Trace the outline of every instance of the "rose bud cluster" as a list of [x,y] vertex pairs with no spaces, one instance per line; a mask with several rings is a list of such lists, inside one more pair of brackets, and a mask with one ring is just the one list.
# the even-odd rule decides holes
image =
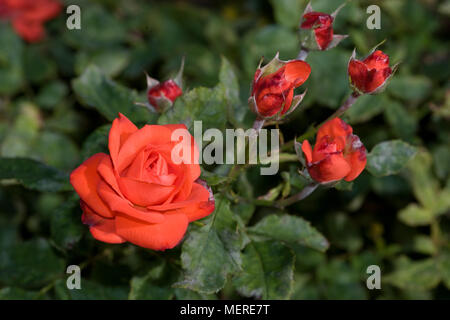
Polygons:
[[266,65],[261,68],[261,62],[255,73],[252,85],[251,97],[248,100],[251,110],[257,115],[258,119],[266,119],[274,117],[278,118],[295,110],[303,98],[304,94],[294,96],[294,89],[302,85],[308,78],[311,72],[309,64],[300,60],[295,60],[283,61],[279,59],[278,54]]
[[184,58],[177,76],[173,79],[171,79],[161,82],[153,78],[146,74],[147,84],[147,95],[148,103],[137,103],[138,105],[142,105],[148,108],[152,111],[155,111],[160,113],[164,112],[173,106],[173,104],[178,97],[182,95],[182,77],[184,66]]
[[[70,174],[70,182],[81,199],[82,217],[83,223],[89,225],[91,234],[95,239],[109,243],[122,243],[127,241],[142,247],[157,250],[170,249],[177,245],[183,237],[190,222],[203,218],[213,212],[215,205],[211,190],[200,179],[199,152],[194,140],[184,125],[147,125],[139,129],[120,113],[118,118],[114,120],[109,135],[109,154],[97,153],[86,160]],[[191,158],[180,163],[172,160],[172,150],[181,143],[184,150],[190,150]],[[190,138],[172,142],[172,133],[177,129],[183,131],[184,135]]]
[[43,39],[45,35],[44,23],[49,20],[54,18],[61,12],[62,6],[59,0],[0,0],[0,19],[5,19],[10,20],[15,31],[25,40],[31,43],[37,42]]
[[349,36],[345,35],[335,35],[333,29],[333,22],[343,5],[339,7],[336,11],[331,14],[313,11],[310,2],[303,13],[300,29],[302,37],[302,46],[309,50],[319,50],[321,51],[330,49],[336,46],[344,39]]
[[389,80],[395,72],[397,68],[396,64],[392,69],[389,65],[389,56],[379,50],[375,50],[362,61],[355,59],[356,51],[353,52],[348,64],[348,73],[351,87],[357,94],[376,94],[382,92],[386,86]]
[[307,139],[303,142],[301,147],[306,159],[306,166],[311,178],[320,183],[326,183],[340,180],[351,181],[358,177],[365,167],[367,161],[366,156],[366,150],[359,138],[353,134],[352,127],[339,118],[335,118],[322,125],[318,131],[315,145],[313,150]]

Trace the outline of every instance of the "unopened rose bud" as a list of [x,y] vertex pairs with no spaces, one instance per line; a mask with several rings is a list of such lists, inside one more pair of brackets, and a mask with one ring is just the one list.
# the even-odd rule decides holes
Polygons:
[[182,75],[184,67],[184,58],[177,76],[173,79],[171,79],[161,82],[153,78],[146,74],[147,82],[147,95],[148,103],[138,103],[136,104],[145,106],[151,110],[157,112],[162,113],[171,107],[177,98],[182,95]]
[[149,103],[155,107],[156,109],[160,109],[161,104],[162,100],[168,99],[172,104],[175,102],[176,98],[182,95],[182,89],[176,84],[174,80],[168,80],[148,89],[147,95]]
[[259,66],[255,73],[249,105],[253,112],[257,114],[258,118],[263,119],[274,117],[280,117],[293,111],[299,104],[303,98],[304,94],[294,96],[294,89],[302,85],[308,78],[311,72],[309,64],[300,60],[283,61],[278,59],[278,53],[273,60],[263,67]]
[[302,144],[302,150],[305,156],[307,169],[311,177],[316,181],[320,183],[326,183],[340,180],[351,181],[358,177],[365,167],[367,161],[365,148],[358,136],[354,135],[352,127],[339,118],[334,118],[323,125],[318,131],[315,145],[313,150],[307,139]]
[[335,35],[333,29],[333,22],[336,16],[343,5],[338,8],[334,13],[330,14],[313,11],[310,2],[304,11],[300,28],[302,32],[302,46],[309,50],[321,50],[321,51],[330,49],[338,45],[340,41],[341,41],[347,37],[347,35]]
[[375,50],[362,61],[355,59],[356,52],[354,51],[349,61],[348,68],[348,72],[351,86],[354,91],[359,94],[375,94],[381,92],[386,86],[388,82],[397,69],[397,64],[392,69],[389,65],[389,56],[379,50]]

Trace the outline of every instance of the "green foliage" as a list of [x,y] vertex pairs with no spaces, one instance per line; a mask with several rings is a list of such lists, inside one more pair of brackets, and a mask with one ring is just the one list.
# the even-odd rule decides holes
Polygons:
[[[280,242],[269,240],[262,242],[251,242],[245,249],[242,255],[242,267],[243,271],[234,279],[234,284],[239,292],[244,296],[267,299],[288,299],[292,290],[294,265],[295,257],[292,251]],[[276,259],[272,258],[276,256]]]
[[[66,30],[64,14],[46,24],[46,40],[31,45],[18,36],[7,19],[0,20],[0,299],[341,299],[447,299],[450,286],[450,126],[450,71],[446,19],[450,11],[449,1],[396,0],[379,2],[382,12],[382,29],[369,31],[366,27],[368,1],[348,1],[333,23],[334,33],[350,35],[338,47],[324,52],[310,51],[306,59],[312,70],[310,77],[294,94],[307,92],[299,108],[278,124],[266,122],[267,128],[280,128],[283,143],[279,174],[261,177],[258,165],[202,165],[201,178],[213,189],[216,210],[206,218],[190,223],[182,242],[171,250],[156,252],[129,244],[110,244],[96,241],[81,220],[80,200],[68,182],[71,171],[96,152],[108,152],[108,138],[111,122],[120,112],[140,127],[145,124],[184,123],[192,132],[194,121],[202,121],[203,129],[249,129],[256,117],[246,105],[258,61],[269,62],[278,51],[282,60],[296,59],[300,49],[298,28],[307,0],[209,2],[203,7],[194,1],[180,2],[124,0],[116,1],[82,1],[82,30]],[[314,141],[317,126],[330,116],[350,94],[347,63],[355,46],[359,59],[367,55],[372,47],[384,39],[388,40],[379,48],[390,56],[391,65],[400,61],[399,69],[382,94],[361,96],[341,117],[350,124],[368,151],[366,168],[356,180],[321,185],[308,198],[290,205],[280,205],[309,185],[311,179],[295,154],[293,139]],[[173,79],[184,56],[183,93],[163,115],[135,104],[147,102],[145,72],[157,80]],[[81,290],[68,290],[66,268],[74,263],[81,267]],[[380,265],[382,290],[367,290],[368,265]],[[313,0],[313,10],[331,13],[344,1]]]
[[222,62],[219,77],[220,82],[213,88],[198,87],[187,92],[175,102],[173,108],[159,118],[159,124],[178,123],[184,123],[188,129],[193,130],[194,121],[202,121],[202,126],[206,128],[217,128],[221,130],[225,129],[227,119],[226,117],[229,112],[232,112],[239,107],[239,90],[237,80],[230,64],[226,58],[222,57]]
[[16,286],[30,288],[38,288],[62,275],[64,271],[64,261],[55,254],[47,241],[41,238],[36,239],[10,246],[3,249],[1,253],[0,266],[0,281],[5,284],[11,286]]
[[404,142],[399,140],[389,141],[383,142],[375,146],[367,156],[367,168],[374,176],[384,176],[398,173],[405,165],[416,153],[416,149]]
[[12,179],[12,180],[22,184],[26,187],[34,190],[55,192],[65,190],[71,190],[68,181],[68,175],[52,167],[47,166],[35,160],[24,158],[0,158],[0,180]]
[[80,77],[73,80],[72,85],[74,90],[83,102],[88,105],[97,109],[103,116],[109,120],[115,119],[119,112],[123,114],[133,121],[143,121],[151,119],[148,112],[143,108],[136,105],[135,102],[138,102],[139,98],[136,92],[130,90],[118,84],[107,78],[97,66],[92,65],[86,69]]
[[222,198],[216,199],[216,209],[212,215],[208,218],[204,226],[197,230],[192,230],[183,245],[181,257],[183,268],[186,269],[186,275],[184,280],[176,284],[177,287],[186,288],[205,293],[212,293],[216,292],[224,287],[227,275],[241,268],[241,257],[240,250],[242,245],[240,236],[236,229],[237,223],[231,210],[227,200]]
[[324,251],[328,249],[329,245],[325,237],[321,234],[305,220],[299,217],[288,215],[284,215],[280,216],[276,215],[269,215],[253,226],[248,229],[250,233],[270,238],[274,240],[279,240],[288,243],[296,243],[304,245],[320,251]]

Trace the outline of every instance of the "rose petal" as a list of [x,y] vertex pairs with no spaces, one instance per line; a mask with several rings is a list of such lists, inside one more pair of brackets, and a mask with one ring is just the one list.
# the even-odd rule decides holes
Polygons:
[[122,243],[127,241],[116,234],[115,221],[114,219],[107,219],[95,214],[82,200],[80,204],[83,211],[82,220],[83,224],[89,225],[91,234],[96,239],[108,243]]
[[[352,127],[339,118],[334,118],[328,121],[320,127],[317,134],[316,141],[321,141],[324,136],[328,136],[334,138],[334,142],[336,143],[340,142],[344,142],[348,135],[352,134],[353,130]],[[339,144],[339,149],[342,149],[346,146]],[[339,137],[344,139],[335,139]]]
[[368,72],[366,87],[366,93],[370,93],[374,91],[379,87],[382,85],[392,72],[391,68],[389,67],[383,69],[377,70],[373,69]]
[[288,92],[285,98],[285,100],[282,112],[281,111],[282,116],[284,114],[290,109],[292,102],[294,92],[294,88],[291,88]]
[[104,157],[100,162],[97,167],[97,170],[102,179],[109,184],[111,188],[121,196],[123,197],[118,184],[117,181],[118,176],[115,171],[110,156],[106,157]]
[[171,249],[179,243],[183,237],[187,229],[188,223],[188,217],[184,214],[168,214],[163,223],[150,224],[134,219],[123,216],[116,216],[116,229],[118,234],[129,242],[142,247],[154,250],[160,250]]
[[304,140],[301,147],[304,155],[305,155],[306,161],[307,163],[311,163],[312,161],[312,149],[310,144],[308,140]]
[[101,181],[98,185],[98,194],[116,215],[122,215],[127,216],[144,221],[150,223],[160,223],[165,220],[165,216],[162,214],[154,211],[150,211],[144,208],[135,207],[127,200],[121,197],[105,182]]
[[365,64],[359,60],[353,59],[349,62],[348,67],[348,73],[352,84],[361,91],[366,93],[366,86],[368,74],[368,70]]
[[170,195],[175,189],[177,187],[169,185],[168,186],[140,181],[125,177],[120,177],[118,181],[120,188],[125,198],[132,202],[133,204],[145,207],[151,205],[160,204],[167,200]]
[[208,215],[214,211],[214,198],[210,191],[206,188],[198,183],[194,183],[192,189],[190,196],[184,201],[174,202],[162,205],[146,207],[150,210],[161,211],[166,211],[170,213],[182,213],[187,215],[189,222],[191,222],[202,218]]
[[111,218],[114,216],[109,208],[98,195],[97,190],[98,185],[102,180],[97,172],[97,168],[102,159],[109,156],[103,153],[97,153],[86,160],[70,174],[70,181],[75,190],[83,201],[96,213],[106,218]]
[[345,177],[351,170],[350,166],[344,158],[341,153],[337,154],[332,154],[320,161],[309,166],[308,171],[313,179],[317,181],[322,183],[327,182],[336,181],[341,179]]
[[294,85],[294,87],[297,87],[303,84],[308,78],[311,72],[311,68],[309,64],[304,61],[298,60],[295,60],[288,62],[285,67],[285,70],[284,75],[286,80]]
[[119,117],[114,120],[111,128],[109,134],[109,147],[110,155],[115,166],[117,169],[117,160],[120,148],[122,147],[125,142],[130,136],[139,129],[126,117],[123,114],[119,113]]
[[325,27],[321,27],[317,28],[314,30],[316,41],[318,45],[321,50],[325,50],[331,42],[333,39],[333,29],[330,25]]
[[170,142],[171,135],[171,131],[163,126],[157,125],[145,125],[144,127],[137,131],[131,134],[122,146],[119,151],[117,159],[115,166],[119,174],[126,168],[129,166],[136,156],[142,149],[148,145],[158,145],[165,144]]
[[376,50],[365,59],[364,58],[363,62],[367,67],[369,70],[372,69],[380,70],[389,67],[389,56],[384,53],[380,50]]
[[366,165],[367,161],[366,150],[364,146],[360,140],[355,134],[350,137],[351,141],[350,150],[345,156],[346,161],[350,164],[351,170],[348,175],[343,179],[347,181],[351,181],[355,179],[364,169]]

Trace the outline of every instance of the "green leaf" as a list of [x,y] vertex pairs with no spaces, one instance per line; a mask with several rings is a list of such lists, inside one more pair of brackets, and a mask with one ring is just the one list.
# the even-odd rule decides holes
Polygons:
[[286,60],[296,56],[299,49],[298,40],[296,34],[292,31],[285,27],[276,25],[270,25],[260,29],[255,29],[246,34],[242,43],[241,52],[244,68],[248,76],[252,79],[261,57],[265,57],[270,60],[274,57],[277,52],[280,52],[280,58]]
[[438,264],[443,283],[444,283],[447,288],[450,289],[450,253],[447,249],[447,251],[445,251],[439,256],[438,260]]
[[82,149],[81,158],[84,160],[96,153],[102,152],[109,153],[108,148],[108,137],[111,126],[110,124],[106,124],[94,130],[86,139],[83,144]]
[[127,299],[128,288],[120,286],[106,286],[88,279],[81,279],[81,289],[77,289],[69,290],[66,284],[66,280],[60,280],[56,282],[55,288],[55,292],[58,299],[65,300],[123,300]]
[[433,255],[437,253],[437,248],[431,237],[423,235],[419,235],[414,238],[413,242],[413,246],[415,251],[420,253],[429,255]]
[[247,229],[249,232],[259,236],[267,237],[289,243],[295,243],[303,245],[323,252],[327,250],[329,246],[327,239],[313,227],[307,221],[300,217],[285,214],[279,215],[272,214],[264,218],[255,225]]
[[385,117],[395,135],[398,137],[409,141],[413,139],[415,132],[417,128],[417,120],[412,113],[404,108],[400,103],[396,102],[391,102],[385,105],[384,112]]
[[85,229],[81,221],[81,210],[74,210],[79,208],[79,200],[78,196],[73,196],[68,200],[63,203],[55,210],[51,216],[51,225],[50,223],[51,236],[56,245],[65,249],[71,249],[80,240]]
[[47,241],[41,238],[35,238],[35,239],[5,248],[0,253],[0,283],[8,285],[33,288],[42,286],[64,273],[64,261],[57,256],[55,254]]
[[62,170],[72,170],[79,162],[79,151],[77,145],[65,135],[56,132],[48,131],[42,131],[32,145],[32,155],[36,155],[36,158],[49,165]]
[[52,167],[43,164],[35,160],[24,158],[0,158],[0,180],[9,179],[13,179],[30,189],[41,191],[48,191],[53,192],[69,190],[71,189],[68,175]]
[[239,84],[237,76],[232,65],[226,58],[222,56],[221,65],[219,76],[219,85],[225,90],[225,94],[228,111],[228,117],[231,123],[237,126],[242,122],[244,117],[248,110],[248,108],[242,106],[240,99],[239,92]]
[[283,25],[289,28],[292,28],[298,26],[302,12],[302,8],[303,0],[271,0],[270,2],[274,10],[274,15],[275,19],[278,24]]
[[349,216],[341,212],[337,212],[339,213],[332,214],[326,217],[327,233],[329,236],[330,241],[334,246],[345,249],[350,252],[355,252],[361,249],[363,245],[363,239],[360,232],[359,227]]
[[218,299],[216,295],[212,294],[202,294],[188,289],[180,288],[176,288],[175,291],[175,295],[177,300],[216,300]]
[[143,277],[133,277],[131,280],[131,290],[128,299],[131,300],[170,300],[173,296],[174,293],[172,288],[159,286],[152,284],[147,275]]
[[41,107],[46,109],[50,109],[54,108],[57,104],[61,102],[68,92],[68,89],[64,82],[57,80],[44,85],[41,89],[36,99],[37,104]]
[[233,283],[240,294],[245,296],[266,299],[288,299],[292,291],[294,270],[295,256],[292,250],[279,241],[270,240],[261,242],[250,242],[245,249],[242,255],[242,263],[243,271],[233,279]]
[[175,284],[175,287],[187,288],[202,293],[214,293],[224,287],[227,275],[240,269],[241,261],[241,240],[237,230],[237,223],[230,208],[229,201],[219,196],[216,200],[216,210],[209,216],[205,225],[199,229],[190,231],[188,236],[182,247],[182,253],[181,255],[182,265],[185,270],[185,279]]
[[24,71],[26,76],[26,80],[32,83],[42,83],[47,80],[54,78],[57,72],[57,67],[54,61],[49,58],[40,48],[36,47],[28,47],[24,52]]
[[177,123],[184,123],[191,132],[193,129],[194,121],[202,121],[203,130],[210,128],[216,128],[220,130],[225,129],[228,111],[230,109],[234,110],[239,103],[239,94],[236,76],[234,74],[228,61],[222,57],[222,64],[219,77],[221,81],[213,88],[197,87],[185,93],[175,101],[174,106],[159,118],[158,123],[162,124]]
[[429,225],[433,218],[433,213],[431,210],[421,207],[413,203],[398,212],[398,216],[399,220],[406,224],[410,226],[420,226]]
[[201,172],[201,179],[206,181],[209,187],[210,186],[214,186],[228,182],[230,179],[226,176],[219,175],[202,169]]
[[410,101],[419,101],[423,99],[427,96],[430,91],[432,85],[431,81],[427,78],[423,76],[406,76],[396,75],[391,81],[387,88],[388,92],[398,98]]
[[408,165],[409,171],[411,173],[409,176],[415,197],[419,200],[420,204],[425,208],[432,211],[433,214],[437,213],[441,202],[437,200],[440,194],[439,189],[439,184],[432,174],[431,170],[432,160],[431,155],[425,151],[420,151]]
[[175,269],[172,264],[167,263],[167,260],[159,259],[155,262],[153,262],[147,273],[142,276],[133,276],[130,283],[130,290],[128,299],[133,300],[165,300],[172,299],[176,291],[172,287],[173,282],[179,277],[178,269]]
[[94,5],[86,3],[83,7],[82,20],[82,29],[78,30],[70,30],[70,32],[63,32],[63,39],[71,46],[84,49],[102,48],[109,47],[126,39],[126,31],[123,23],[118,23],[118,19],[109,13],[109,12],[99,5]]
[[327,263],[320,263],[317,267],[316,276],[322,293],[326,299],[338,300],[347,300],[368,299],[368,291],[361,280],[361,272],[366,278],[367,276],[364,272],[367,265],[365,262],[363,269],[356,270],[352,265],[343,259],[333,258],[334,259],[329,259]]
[[337,108],[342,100],[344,99],[349,92],[347,69],[348,60],[351,55],[351,53],[335,47],[333,50],[325,51],[318,54],[311,54],[308,56],[307,61],[310,65],[312,70],[311,74],[305,85],[308,89],[308,93],[306,94],[304,103],[311,104],[311,101],[333,108]]
[[11,126],[5,136],[1,146],[1,155],[5,157],[28,157],[35,141],[39,134],[39,130],[42,125],[41,115],[38,108],[32,103],[25,102],[18,105],[19,112],[15,118],[13,126]]
[[38,296],[38,292],[36,291],[29,291],[16,287],[7,287],[0,289],[0,300],[30,300],[34,299]]
[[96,109],[106,118],[111,121],[117,117],[119,112],[125,115],[132,121],[151,122],[156,116],[156,114],[152,114],[145,108],[135,105],[135,102],[139,102],[139,97],[136,92],[122,86],[107,78],[97,66],[91,65],[84,72],[81,76],[72,81],[72,85],[73,89],[79,98],[86,104]]
[[8,95],[12,95],[18,91],[22,86],[24,82],[24,77],[22,60],[23,52],[23,43],[9,26],[2,24],[0,28],[0,94]]
[[81,51],[81,52],[77,54],[75,62],[75,70],[77,74],[82,74],[85,69],[90,65],[95,65],[99,67],[106,76],[110,77],[114,77],[118,75],[127,65],[130,58],[127,50],[119,49],[107,49],[109,50],[92,53],[94,54],[85,51]]
[[362,123],[368,121],[382,112],[386,106],[390,105],[391,101],[387,99],[385,95],[361,95],[356,101],[345,113],[343,117],[348,123],[353,124]]
[[406,259],[403,259],[395,271],[384,277],[385,282],[404,290],[416,290],[418,291],[429,290],[437,286],[441,279],[437,263],[433,258],[416,261],[410,261]]
[[416,148],[400,140],[393,140],[382,142],[376,145],[367,156],[367,170],[372,174],[379,177],[398,173],[416,153]]

